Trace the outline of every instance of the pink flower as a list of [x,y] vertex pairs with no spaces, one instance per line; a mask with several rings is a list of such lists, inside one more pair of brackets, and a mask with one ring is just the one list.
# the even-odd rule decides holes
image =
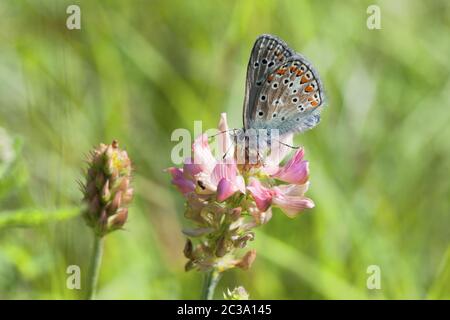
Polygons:
[[[208,143],[208,138],[205,133],[196,138],[192,146],[193,155],[192,159],[186,159],[184,164],[183,169],[173,168],[166,169],[172,176],[172,183],[185,195],[190,192],[194,192],[199,195],[211,195],[216,193],[216,198],[218,202],[223,202],[234,194],[239,191],[245,194],[245,183],[243,178],[239,173],[234,158],[227,159],[227,163],[220,163],[214,157]],[[218,127],[223,131],[228,130],[225,114],[223,113]],[[232,142],[225,140],[222,148],[230,148]]]
[[183,173],[183,170],[178,168],[172,167],[171,167],[166,170],[172,175],[172,184],[174,184],[178,188],[181,193],[186,194],[195,190],[195,183],[191,180],[187,179]]
[[185,177],[190,179],[193,180],[195,176],[195,175],[199,174],[202,170],[202,166],[192,163],[191,159],[187,158],[184,163],[183,168],[183,173]]
[[252,195],[255,201],[257,208],[261,211],[266,211],[270,206],[272,202],[272,199],[275,193],[275,192],[268,188],[263,187],[263,186],[258,179],[254,178],[252,178],[249,185],[247,188]]
[[279,164],[287,155],[292,149],[288,145],[293,145],[293,134],[289,134],[279,139],[281,141],[273,141],[273,145],[271,147],[271,152],[264,160],[264,165],[262,169],[262,172],[268,175],[275,174],[279,169]]
[[211,176],[211,180],[212,184],[217,186],[217,201],[221,202],[227,199],[235,193],[239,191],[245,194],[245,183],[243,178],[238,172],[235,162],[227,164],[218,163],[215,167]]
[[311,199],[304,197],[304,193],[307,191],[309,183],[302,185],[283,185],[273,188],[275,195],[272,201],[273,205],[278,207],[288,216],[292,218],[305,209],[309,209],[315,207],[314,203]]
[[278,169],[272,176],[273,177],[286,182],[296,184],[304,184],[308,180],[309,172],[309,168],[308,161],[303,160],[304,152],[303,148],[297,151],[294,155],[286,164],[286,165]]
[[288,217],[293,217],[305,209],[314,207],[313,201],[303,196],[306,191],[307,191],[308,183],[301,185],[283,185],[271,188],[273,189],[264,187],[258,179],[252,179],[249,186],[247,188],[254,198],[256,205],[260,211],[265,211],[272,205],[279,207]]
[[[249,142],[251,133],[235,134],[236,146],[230,137],[226,114],[222,113],[219,124],[219,133],[215,135],[218,148],[211,148],[207,134],[202,134],[195,139],[192,145],[192,156],[186,159],[182,168],[169,167],[166,171],[171,174],[173,183],[185,197],[186,205],[184,216],[196,224],[193,228],[183,230],[184,234],[188,236],[184,253],[189,260],[185,266],[186,270],[196,269],[202,271],[217,269],[221,271],[235,267],[248,269],[255,258],[255,251],[250,251],[239,260],[235,255],[235,250],[245,247],[254,237],[252,229],[268,222],[272,216],[272,207],[278,207],[289,217],[294,217],[305,209],[314,207],[313,200],[304,197],[309,185],[308,178],[309,172],[308,163],[304,158],[304,150],[300,149],[281,167],[280,162],[291,150],[293,135],[288,135],[273,139],[270,150],[262,148],[265,154],[243,142]],[[253,153],[257,153],[257,163],[250,163]],[[214,157],[212,150],[218,151],[218,159]],[[200,238],[194,244],[191,237]],[[243,154],[244,163],[238,162]]]

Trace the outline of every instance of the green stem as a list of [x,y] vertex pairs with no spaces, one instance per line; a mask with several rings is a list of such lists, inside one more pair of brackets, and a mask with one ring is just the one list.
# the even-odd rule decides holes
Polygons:
[[213,300],[214,294],[215,289],[221,277],[221,273],[216,270],[213,270],[206,273],[205,276],[204,284],[203,288],[202,297],[203,300]]
[[94,245],[92,253],[91,262],[88,277],[88,285],[86,295],[86,299],[93,300],[95,296],[97,284],[98,279],[100,270],[102,257],[103,253],[103,237],[95,235],[94,238]]

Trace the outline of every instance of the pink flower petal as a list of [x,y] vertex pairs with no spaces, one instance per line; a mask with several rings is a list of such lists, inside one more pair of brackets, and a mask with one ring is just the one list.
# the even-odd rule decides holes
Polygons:
[[217,185],[219,181],[225,178],[229,180],[234,180],[237,174],[237,169],[235,164],[233,164],[217,163],[215,166],[211,175],[211,180],[214,184],[214,181]]
[[208,142],[208,138],[206,134],[202,134],[196,138],[192,146],[193,156],[193,163],[199,165],[203,171],[211,172],[216,164],[216,160],[213,155],[210,149]]
[[224,178],[220,180],[220,181],[217,188],[217,200],[220,202],[224,201],[234,194],[237,190],[235,186],[228,180]]
[[194,179],[195,175],[200,174],[198,173],[202,172],[202,166],[198,164],[193,163],[192,159],[187,158],[184,163],[183,168],[183,170],[184,176],[190,179]]
[[307,191],[309,187],[309,181],[304,184],[300,185],[293,184],[285,185],[281,185],[277,186],[278,193],[279,192],[280,192],[285,195],[294,196],[304,196],[304,195]]
[[235,162],[227,164],[223,163],[217,163],[211,175],[210,180],[213,185],[217,185],[217,191],[218,195],[217,197],[220,202],[224,200],[239,190],[243,193],[246,191],[245,186],[245,182],[242,176],[237,176],[238,171]]
[[263,170],[265,173],[270,175],[275,173],[278,169],[279,164],[286,156],[290,152],[292,148],[288,147],[287,145],[293,145],[293,134],[287,134],[280,139],[280,141],[273,141],[270,150],[270,154],[265,158]]
[[255,201],[256,205],[259,210],[264,212],[265,211],[269,208],[272,202],[273,193],[270,189],[263,187],[259,180],[255,179],[252,179],[248,187],[247,188],[252,195]]
[[173,167],[172,167],[167,169],[167,170],[172,176],[172,184],[174,184],[178,188],[181,193],[185,194],[191,192],[195,190],[195,183],[191,180],[185,178],[181,169]]
[[220,155],[225,157],[225,159],[232,159],[234,154],[234,150],[232,147],[232,140],[230,136],[229,129],[227,122],[227,118],[226,113],[221,113],[221,115],[218,127],[219,132],[217,137]]
[[245,181],[243,177],[239,175],[240,176],[237,176],[234,182],[234,184],[241,193],[245,194],[246,192],[246,190]]
[[274,174],[271,176],[278,179],[289,183],[300,184],[304,184],[308,180],[309,172],[309,166],[308,161],[302,159],[304,155],[304,150],[300,148],[294,155],[286,164],[286,165],[281,168]]
[[304,197],[301,188],[305,189],[304,186],[297,187],[293,186],[284,186],[282,189],[281,186],[274,188],[275,193],[273,199],[273,205],[280,207],[285,214],[290,217],[295,217],[299,213],[305,209],[312,208],[314,207],[314,203],[311,199]]

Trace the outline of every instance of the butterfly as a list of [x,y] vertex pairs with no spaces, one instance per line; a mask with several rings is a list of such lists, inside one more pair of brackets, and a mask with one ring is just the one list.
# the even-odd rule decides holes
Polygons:
[[[291,49],[284,41],[273,35],[264,34],[257,38],[252,49],[247,69],[246,89],[243,110],[243,129],[240,133],[248,136],[251,130],[259,141],[264,140],[266,145],[270,145],[269,137],[272,130],[277,130],[278,136],[282,137],[289,134],[300,133],[315,127],[320,121],[320,113],[324,103],[324,93],[321,81],[317,72],[305,57]],[[267,132],[267,137],[260,137],[260,132]]]

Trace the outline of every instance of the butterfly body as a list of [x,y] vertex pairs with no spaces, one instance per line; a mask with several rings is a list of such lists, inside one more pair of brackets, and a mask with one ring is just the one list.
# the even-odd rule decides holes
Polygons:
[[243,120],[244,128],[237,140],[245,140],[244,136],[255,136],[259,142],[257,146],[261,147],[270,145],[270,131],[275,130],[281,138],[288,134],[303,132],[316,126],[320,121],[320,113],[324,100],[323,88],[317,72],[303,56],[293,51],[283,40],[271,35],[262,35],[257,38],[251,53],[247,69],[246,90],[243,111]]

